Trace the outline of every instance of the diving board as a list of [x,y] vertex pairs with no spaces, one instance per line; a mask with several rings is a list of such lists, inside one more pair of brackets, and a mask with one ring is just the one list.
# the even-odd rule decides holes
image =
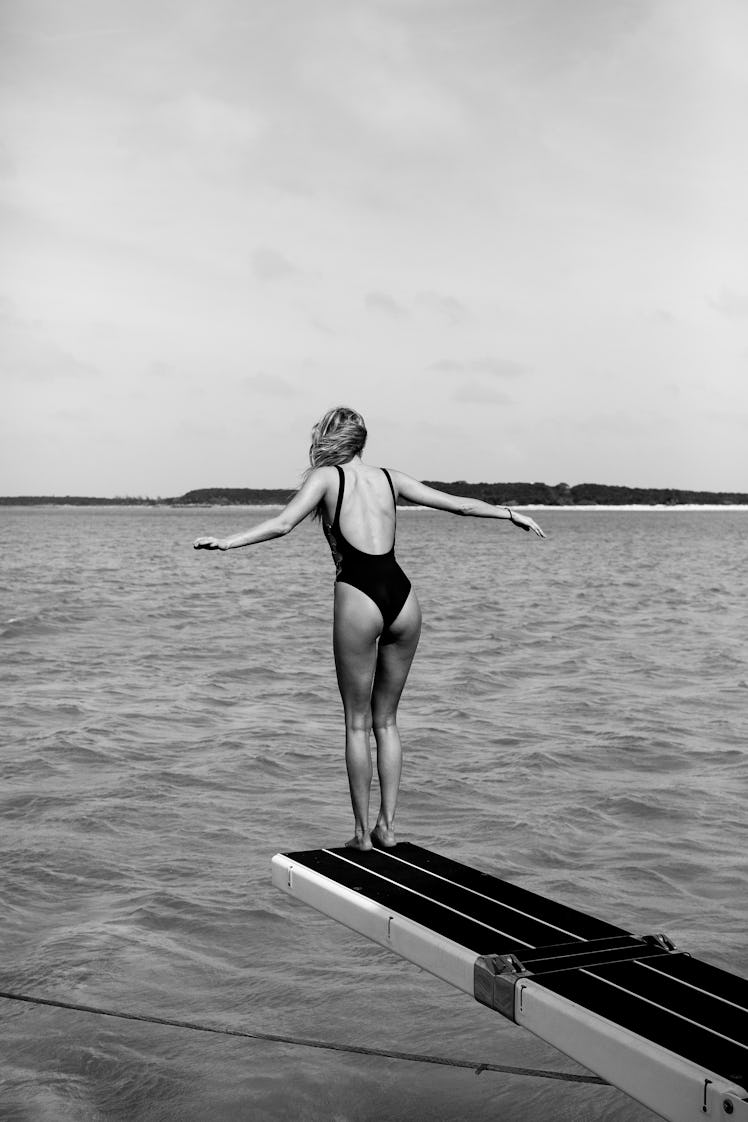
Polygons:
[[636,936],[625,930],[416,845],[402,843],[393,848],[361,852],[343,847],[275,855],[272,862],[273,883],[280,889],[428,971],[530,1031],[671,1122],[694,1122],[708,1118],[748,1122],[748,981],[680,952],[664,934]]

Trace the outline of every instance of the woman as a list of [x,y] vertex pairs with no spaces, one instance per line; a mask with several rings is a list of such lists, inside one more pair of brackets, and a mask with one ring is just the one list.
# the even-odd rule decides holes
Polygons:
[[[283,511],[248,531],[225,539],[202,537],[194,542],[195,549],[232,549],[286,535],[314,510],[321,519],[336,563],[333,640],[337,678],[345,712],[345,754],[355,825],[355,835],[346,845],[363,850],[396,845],[394,822],[401,770],[401,745],[396,721],[398,705],[419,639],[422,615],[414,589],[394,558],[396,502],[400,497],[421,505],[458,514],[506,520],[543,538],[543,532],[532,519],[476,499],[461,498],[435,490],[402,473],[368,465],[361,458],[368,434],[361,416],[355,411],[341,406],[326,413],[311,432],[310,463],[303,485]],[[369,739],[373,728],[382,801],[374,828],[369,829],[369,804],[372,770]]]

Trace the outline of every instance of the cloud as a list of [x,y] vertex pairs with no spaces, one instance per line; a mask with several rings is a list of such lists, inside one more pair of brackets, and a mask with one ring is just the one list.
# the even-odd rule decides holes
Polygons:
[[395,68],[371,66],[358,74],[351,72],[349,76],[351,96],[347,106],[354,111],[362,123],[392,140],[407,141],[421,147],[451,138],[458,138],[465,124],[460,105],[444,88],[421,77],[400,73]]
[[265,396],[285,397],[294,396],[296,392],[293,386],[281,377],[270,375],[261,372],[255,375],[246,377],[241,380],[242,387]]
[[311,320],[311,325],[316,331],[325,336],[330,337],[334,337],[339,333],[337,332],[327,324],[320,319],[316,317]]
[[159,380],[171,380],[177,377],[178,372],[174,365],[168,362],[161,360],[154,360],[147,366],[147,374],[152,378]]
[[708,299],[709,306],[713,309],[729,319],[742,319],[748,317],[748,295],[728,287],[723,287],[717,296]]
[[514,360],[508,359],[486,357],[481,359],[465,360],[442,359],[430,364],[429,369],[439,373],[462,375],[486,375],[494,378],[511,379],[526,375],[530,369],[525,365]]
[[251,262],[255,278],[264,283],[272,283],[292,279],[301,275],[301,271],[282,253],[270,247],[258,247],[251,255]]
[[157,109],[153,119],[174,141],[196,143],[213,147],[251,147],[264,133],[264,122],[246,105],[233,104],[229,101],[195,92],[190,92],[184,96],[164,102]]
[[309,85],[325,92],[339,113],[352,119],[358,131],[375,135],[388,146],[408,146],[408,151],[434,148],[463,135],[467,122],[461,99],[445,81],[443,69],[429,65],[424,58],[424,43],[416,25],[399,11],[386,12],[373,5],[360,3],[340,6],[334,20],[321,20],[315,34],[317,50],[308,51],[303,64],[304,77]]
[[371,292],[366,295],[365,303],[367,310],[377,313],[382,313],[391,317],[400,319],[408,317],[409,313],[405,306],[401,304],[388,294],[380,292]]
[[673,312],[666,308],[658,307],[647,313],[647,319],[651,322],[658,325],[674,325],[677,321],[677,316]]
[[89,409],[84,407],[76,408],[62,408],[55,410],[52,414],[53,420],[62,422],[64,424],[71,424],[76,425],[82,422],[87,423],[91,417],[91,413]]
[[100,371],[91,364],[78,358],[49,338],[43,328],[17,320],[6,320],[0,334],[0,365],[4,376],[10,379],[40,382],[64,379],[74,380],[100,377]]
[[443,359],[432,363],[428,369],[433,372],[455,376],[459,381],[451,396],[454,401],[473,404],[489,404],[512,405],[514,399],[497,387],[496,382],[511,381],[521,377],[527,373],[529,368],[513,359],[487,357],[465,360]]
[[467,307],[460,301],[454,297],[437,292],[429,291],[419,292],[416,298],[417,305],[425,310],[438,316],[453,325],[463,323],[468,317]]

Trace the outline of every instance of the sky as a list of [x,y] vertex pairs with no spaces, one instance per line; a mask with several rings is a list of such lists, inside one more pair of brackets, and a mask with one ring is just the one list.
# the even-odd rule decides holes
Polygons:
[[366,458],[430,480],[582,482],[748,492],[748,68],[748,8],[743,0],[65,0],[0,0],[0,495],[176,496],[196,487],[294,487],[306,466],[311,425],[330,407],[345,403],[363,412],[370,433]]

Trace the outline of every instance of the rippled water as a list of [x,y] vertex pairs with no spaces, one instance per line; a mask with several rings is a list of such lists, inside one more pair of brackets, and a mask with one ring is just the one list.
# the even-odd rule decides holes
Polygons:
[[[332,563],[319,527],[304,524],[288,539],[222,555],[192,551],[194,536],[238,529],[264,517],[257,510],[35,509],[1,511],[0,648],[3,679],[0,765],[3,844],[0,979],[2,990],[231,1027],[523,1066],[576,1070],[570,1061],[454,990],[272,889],[268,867],[274,851],[339,844],[351,834],[351,819],[342,754],[342,725],[330,647]],[[743,594],[748,518],[745,511],[555,511],[536,515],[550,536],[542,543],[501,524],[409,510],[400,515],[398,555],[423,601],[425,630],[400,713],[406,758],[398,820],[401,836],[520,883],[638,932],[665,931],[683,947],[719,966],[747,975],[748,863],[746,722],[748,605]],[[652,1116],[614,1090],[411,1064],[212,1035],[3,1000],[0,1116],[4,1121],[280,1119],[464,1119],[643,1120]]]

